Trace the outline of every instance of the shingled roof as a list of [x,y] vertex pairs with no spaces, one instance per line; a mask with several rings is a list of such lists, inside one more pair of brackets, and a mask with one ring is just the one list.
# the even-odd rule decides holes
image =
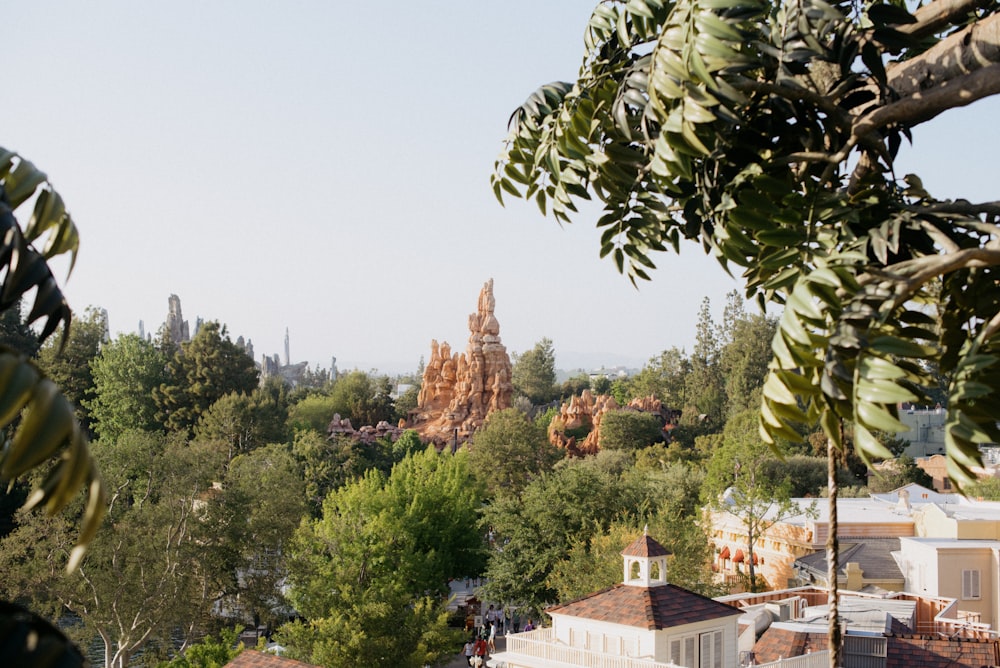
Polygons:
[[627,546],[621,553],[623,556],[648,558],[655,557],[667,556],[671,554],[667,549],[645,533]]
[[828,638],[826,634],[812,633],[807,630],[799,630],[779,627],[772,624],[756,642],[753,649],[755,662],[760,663],[770,663],[780,659],[804,655],[813,652],[829,650]]
[[255,650],[245,650],[234,659],[225,665],[225,668],[316,668],[313,664],[309,664],[294,660]]
[[[841,567],[840,572],[842,576],[847,563],[856,561],[862,569],[864,580],[896,580],[903,581],[904,577],[892,553],[900,550],[900,539],[896,538],[866,538],[863,542],[841,541],[838,563]],[[828,571],[826,550],[821,550],[795,560],[795,568],[814,574],[824,582]]]
[[1000,665],[1000,653],[998,653],[998,641],[955,638],[945,638],[910,635],[904,636],[891,636],[888,641],[886,668],[977,668]]
[[[893,633],[886,636],[886,649],[885,668],[978,668],[1000,665],[1000,651],[997,640],[980,640]],[[782,627],[773,624],[758,640],[754,647],[755,662],[765,663],[829,649],[827,633]],[[894,631],[901,627],[893,625]]]
[[631,626],[649,630],[659,630],[709,620],[742,615],[742,610],[700,595],[671,584],[653,587],[638,587],[618,584],[612,587],[564,604],[547,609],[547,614],[564,615]]

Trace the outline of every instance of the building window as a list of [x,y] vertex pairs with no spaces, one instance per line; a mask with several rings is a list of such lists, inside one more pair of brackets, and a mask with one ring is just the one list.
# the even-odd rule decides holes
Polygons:
[[697,665],[696,646],[696,637],[692,635],[671,640],[670,643],[670,661],[677,666],[689,666],[693,667]]
[[700,634],[700,647],[699,668],[722,668],[723,664],[723,632],[720,630]]
[[980,583],[980,570],[967,569],[962,571],[962,600],[980,600],[981,596]]

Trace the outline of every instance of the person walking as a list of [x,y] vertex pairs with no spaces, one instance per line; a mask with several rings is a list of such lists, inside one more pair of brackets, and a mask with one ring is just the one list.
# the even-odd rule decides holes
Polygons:
[[473,661],[473,666],[480,668],[485,665],[488,651],[488,646],[486,641],[481,635],[477,640],[475,646],[475,655]]
[[497,627],[497,622],[495,621],[490,623],[488,639],[487,643],[488,647],[490,653],[496,653],[495,639]]
[[466,658],[468,665],[472,666],[473,659],[475,647],[475,643],[471,637],[465,644],[463,648],[464,654]]

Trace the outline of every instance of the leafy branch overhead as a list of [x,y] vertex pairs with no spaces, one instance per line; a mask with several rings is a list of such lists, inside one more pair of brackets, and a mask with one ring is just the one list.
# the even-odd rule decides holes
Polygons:
[[597,5],[584,33],[585,55],[576,82],[542,85],[510,118],[510,133],[492,177],[493,192],[531,199],[561,222],[570,222],[579,201],[595,197],[603,204],[601,249],[633,283],[649,279],[656,253],[694,239],[727,270],[744,277],[748,296],[784,306],[763,402],[761,430],[766,439],[800,439],[794,423],[819,421],[830,438],[842,448],[841,421],[853,422],[856,446],[864,459],[888,454],[873,433],[904,431],[896,412],[898,402],[925,402],[937,371],[950,378],[947,434],[950,476],[959,483],[972,479],[980,443],[1000,440],[992,411],[1000,392],[1000,289],[995,278],[1000,259],[1000,203],[935,200],[915,175],[898,176],[892,168],[897,151],[914,127],[948,110],[1000,92],[1000,6],[991,0],[934,0],[911,13],[901,0],[860,4],[841,0],[677,0],[606,0]]
[[[53,381],[47,378],[25,357],[0,346],[0,429],[6,429],[21,418],[13,434],[0,446],[0,481],[13,481],[51,460],[55,460],[42,483],[27,499],[26,507],[42,506],[50,515],[59,512],[74,499],[82,486],[88,493],[79,542],[70,557],[69,568],[74,569],[96,532],[104,513],[105,495],[96,467],[90,455],[86,437],[76,420],[73,408]],[[44,340],[62,326],[64,339],[70,328],[71,311],[48,265],[48,260],[69,252],[72,267],[79,245],[77,230],[59,195],[48,182],[46,175],[15,153],[0,148],[0,273],[3,277],[0,287],[0,310],[7,310],[33,294],[32,306],[27,317],[27,324],[42,322],[39,338]],[[23,231],[13,211],[33,198],[33,213]]]

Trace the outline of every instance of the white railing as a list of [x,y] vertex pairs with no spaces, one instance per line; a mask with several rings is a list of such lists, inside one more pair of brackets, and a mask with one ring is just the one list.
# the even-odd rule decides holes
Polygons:
[[[569,646],[555,639],[550,628],[543,628],[529,632],[507,635],[504,653],[508,662],[517,664],[517,658],[522,657],[582,668],[679,668],[675,664],[646,659],[601,653]],[[826,668],[829,662],[828,651],[821,651],[797,657],[793,657],[765,664],[757,664],[752,668]],[[736,668],[734,665],[725,668]]]
[[506,635],[505,653],[511,655],[509,661],[516,663],[516,656],[529,657],[533,659],[555,662],[575,667],[588,668],[677,668],[672,664],[644,659],[601,653],[569,646],[554,639],[551,628],[543,628],[528,632]]
[[819,651],[808,654],[779,660],[774,662],[758,664],[754,664],[753,668],[826,668],[829,664],[829,651]]

